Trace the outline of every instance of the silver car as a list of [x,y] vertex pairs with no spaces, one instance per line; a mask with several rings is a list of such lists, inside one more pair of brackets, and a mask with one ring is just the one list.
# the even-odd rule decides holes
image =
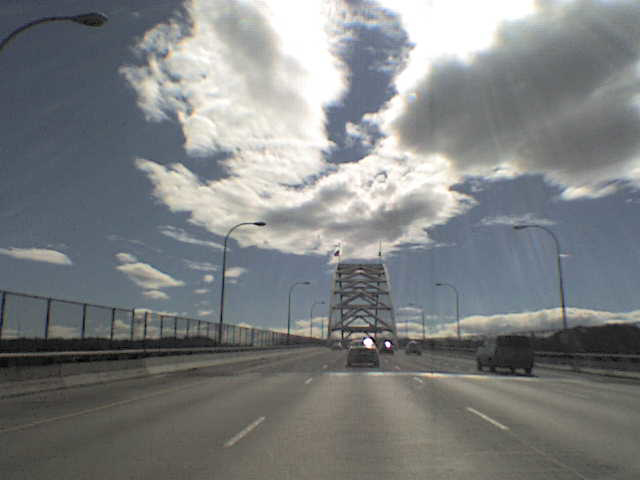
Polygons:
[[366,366],[379,367],[380,362],[378,352],[375,347],[368,347],[364,345],[352,345],[348,350],[346,366],[348,367],[359,366]]

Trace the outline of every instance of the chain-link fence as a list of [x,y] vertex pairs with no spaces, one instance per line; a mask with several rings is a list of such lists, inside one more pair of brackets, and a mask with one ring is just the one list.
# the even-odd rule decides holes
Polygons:
[[[203,320],[169,315],[148,311],[100,305],[0,290],[0,351],[24,351],[97,349],[116,348],[202,346],[226,345],[259,346],[281,345],[287,343],[286,333],[227,324],[222,325],[222,338],[219,338],[219,324]],[[288,338],[290,344],[318,343],[318,339],[293,335]]]

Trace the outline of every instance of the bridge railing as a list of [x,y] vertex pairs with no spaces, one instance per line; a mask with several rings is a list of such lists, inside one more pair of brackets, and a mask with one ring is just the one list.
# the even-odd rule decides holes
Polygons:
[[[578,369],[596,369],[618,371],[640,372],[640,354],[592,353],[566,352],[560,352],[536,350],[534,354],[537,363],[542,364],[568,365]],[[478,347],[471,344],[478,341],[478,338],[469,339],[459,342],[455,339],[441,339],[437,342],[425,342],[423,348],[430,349],[448,351],[458,353],[466,356],[473,357]]]
[[[254,346],[259,347],[286,344],[288,335],[281,332],[223,323],[222,337],[218,338],[219,323],[139,309],[100,305],[10,291],[0,290],[0,352],[87,350],[101,350],[115,348],[158,348],[228,346]],[[317,339],[292,334],[289,339],[290,344],[318,343]]]

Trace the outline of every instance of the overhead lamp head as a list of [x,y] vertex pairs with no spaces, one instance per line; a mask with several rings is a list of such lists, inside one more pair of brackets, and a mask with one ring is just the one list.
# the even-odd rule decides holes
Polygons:
[[108,17],[102,13],[96,12],[92,12],[90,13],[82,14],[70,17],[71,20],[75,22],[86,26],[95,27],[99,27],[103,25],[108,21]]

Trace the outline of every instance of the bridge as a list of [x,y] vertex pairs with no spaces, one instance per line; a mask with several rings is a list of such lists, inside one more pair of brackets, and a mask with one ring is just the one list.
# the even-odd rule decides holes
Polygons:
[[330,300],[330,311],[327,334],[328,338],[335,338],[339,335],[341,340],[349,337],[356,332],[374,336],[385,335],[396,339],[396,328],[394,311],[391,298],[391,287],[386,266],[382,263],[339,263],[336,268],[333,279]]

